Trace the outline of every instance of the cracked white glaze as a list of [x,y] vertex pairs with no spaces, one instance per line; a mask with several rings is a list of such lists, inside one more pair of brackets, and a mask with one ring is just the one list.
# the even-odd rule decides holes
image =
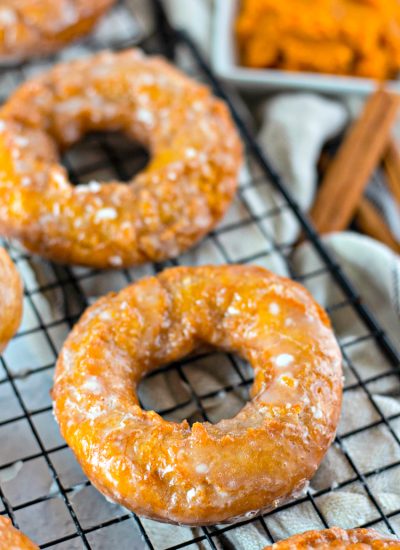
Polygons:
[[[228,521],[275,506],[303,487],[315,471],[334,436],[340,408],[342,383],[341,356],[326,316],[303,287],[258,267],[244,266],[170,268],[157,277],[144,279],[120,292],[100,300],[88,310],[67,340],[57,365],[54,391],[55,413],[63,435],[94,485],[108,496],[140,514],[165,521],[195,525]],[[233,418],[215,423],[195,423],[191,428],[185,421],[180,424],[165,421],[153,411],[144,411],[139,407],[136,392],[137,384],[146,372],[187,355],[204,343],[237,353],[250,362],[255,374],[251,401]],[[289,315],[294,324],[287,327],[284,321]]]
[[22,286],[22,282],[16,269],[6,251],[0,247],[0,338],[0,354],[3,350],[8,342],[18,329],[22,315],[23,291]]
[[104,13],[114,4],[116,0],[11,0],[0,0],[0,63],[25,59],[50,53],[59,49],[64,45],[89,32]]
[[[129,266],[149,261],[161,261],[175,256],[193,246],[213,228],[227,210],[235,192],[242,158],[241,144],[226,106],[204,86],[191,79],[160,58],[144,56],[140,50],[127,50],[120,53],[103,52],[89,58],[61,64],[23,84],[0,110],[0,230],[2,234],[19,239],[27,249],[53,260],[102,268]],[[64,167],[59,162],[59,153],[78,141],[89,131],[119,131],[142,144],[150,151],[151,159],[147,167],[126,184],[121,182],[92,182],[86,185],[72,186]]]
[[351,529],[347,530],[336,527],[329,529],[309,531],[291,537],[264,548],[264,550],[328,550],[331,548],[338,550],[352,549],[367,550],[387,550],[391,549],[396,550],[400,550],[400,541],[372,529]]

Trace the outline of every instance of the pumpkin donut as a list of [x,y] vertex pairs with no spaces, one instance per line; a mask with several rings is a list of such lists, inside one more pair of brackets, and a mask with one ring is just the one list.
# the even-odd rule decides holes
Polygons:
[[[106,496],[141,515],[168,522],[192,525],[202,525],[235,520],[276,506],[306,486],[333,439],[339,416],[342,391],[341,355],[326,315],[302,286],[255,266],[172,267],[156,277],[146,278],[119,292],[101,299],[87,310],[66,341],[57,364],[53,394],[55,415],[64,436],[90,480]],[[142,377],[152,370],[188,355],[204,343],[237,353],[251,363],[255,375],[251,400],[235,417],[216,423],[177,423],[166,421],[154,411],[145,411],[139,405],[136,389]]]
[[48,54],[57,51],[72,41],[89,33],[102,15],[114,4],[116,0],[11,0],[0,0],[0,63],[10,63]]
[[0,516],[0,550],[39,550],[39,547],[32,543],[28,538],[13,527],[11,521],[7,518]]
[[[115,54],[107,52],[86,59],[63,64],[25,84],[14,94],[0,111],[0,232],[20,239],[27,249],[55,261],[103,268],[129,266],[149,261],[159,261],[176,256],[196,243],[218,222],[227,209],[236,189],[238,173],[242,158],[241,145],[226,106],[212,95],[208,88],[190,79],[161,58],[147,57],[137,49]],[[80,140],[87,132],[100,130],[120,131],[147,146],[153,156],[149,166],[127,185],[117,182],[102,184],[95,182],[74,187],[69,181],[66,171],[59,163],[58,153]]]
[[0,247],[0,301],[1,305],[0,314],[0,353],[4,349],[6,345],[18,329],[21,320],[22,312],[22,306],[23,296],[21,279],[14,265],[5,250]]
[[319,531],[309,531],[266,547],[264,550],[313,550],[311,549],[326,550],[333,548],[339,550],[348,548],[350,549],[369,550],[400,549],[400,541],[389,538],[372,529],[356,529],[346,530],[336,527]]

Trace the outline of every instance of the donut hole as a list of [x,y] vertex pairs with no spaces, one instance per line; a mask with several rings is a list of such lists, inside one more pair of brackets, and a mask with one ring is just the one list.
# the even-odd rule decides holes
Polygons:
[[138,387],[138,394],[141,405],[145,410],[156,410],[166,421],[179,422],[186,420],[191,425],[196,422],[202,422],[207,421],[214,424],[223,419],[233,418],[250,399],[249,392],[252,382],[252,367],[243,364],[243,359],[216,350],[211,352],[184,359],[152,372],[141,381]]
[[61,161],[68,172],[71,183],[77,185],[97,181],[104,183],[112,181],[128,182],[137,174],[146,168],[150,160],[149,151],[140,143],[128,137],[121,132],[96,132],[87,135],[63,153]]

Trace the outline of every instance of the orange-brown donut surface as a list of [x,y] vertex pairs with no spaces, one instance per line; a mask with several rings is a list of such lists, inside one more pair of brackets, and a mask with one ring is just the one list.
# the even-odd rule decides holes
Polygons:
[[[0,111],[0,233],[18,238],[30,250],[56,261],[104,268],[127,266],[148,261],[159,261],[176,256],[200,240],[220,219],[228,207],[236,189],[238,173],[242,158],[241,145],[226,105],[212,95],[209,89],[186,76],[161,58],[147,57],[137,49],[115,54],[105,52],[83,60],[62,64],[21,86]],[[66,171],[59,163],[58,152],[79,141],[86,133],[99,130],[120,131],[143,144],[149,149],[152,158],[150,164],[127,185],[117,182],[105,184],[94,182],[74,187],[69,181]]]
[[24,535],[12,526],[11,521],[7,518],[0,516],[0,550],[39,550],[39,547],[33,543]]
[[0,247],[0,339],[0,352],[2,352],[8,342],[17,330],[21,321],[23,296],[22,289],[22,283],[19,275],[14,265],[5,250]]
[[327,550],[333,548],[339,550],[343,549],[366,550],[371,550],[400,549],[400,541],[385,536],[372,529],[356,529],[346,530],[336,527],[319,531],[310,531],[300,534],[266,547],[264,550],[270,549],[275,550],[310,550],[314,549],[321,550]]
[[101,16],[114,4],[116,0],[0,0],[0,63],[23,60],[33,57],[49,54],[56,51],[76,39],[81,37],[90,32]]
[[[66,341],[57,364],[53,397],[55,414],[63,435],[92,483],[109,498],[142,515],[168,522],[196,525],[230,521],[274,507],[304,487],[317,468],[334,436],[339,416],[342,391],[341,355],[325,313],[302,286],[255,266],[172,267],[156,277],[146,278],[115,294],[103,298],[87,310]],[[222,420],[216,424],[195,422],[191,428],[186,421],[179,424],[165,420],[154,411],[144,411],[139,404],[136,389],[142,377],[150,371],[183,357],[205,343],[240,355],[251,363],[255,377],[251,392],[252,399],[234,418]]]

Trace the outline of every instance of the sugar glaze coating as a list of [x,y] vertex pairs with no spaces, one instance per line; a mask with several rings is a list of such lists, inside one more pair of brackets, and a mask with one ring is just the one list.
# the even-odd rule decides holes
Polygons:
[[[342,391],[341,355],[326,315],[302,286],[255,266],[211,266],[168,269],[156,277],[146,278],[119,292],[101,299],[87,310],[66,341],[57,363],[53,394],[55,415],[63,436],[76,455],[87,476],[103,494],[142,515],[168,522],[195,525],[229,521],[275,506],[303,487],[314,473],[334,437],[339,415]],[[255,377],[250,401],[234,418],[222,420],[216,424],[196,422],[191,428],[186,421],[179,424],[166,421],[155,412],[141,410],[136,393],[137,384],[146,373],[185,356],[204,343],[237,353],[251,363]]]
[[20,277],[14,265],[5,250],[0,247],[0,301],[1,305],[0,314],[0,353],[1,353],[18,328],[22,317],[22,303],[23,299],[22,284]]
[[0,550],[39,550],[39,547],[33,543],[24,535],[14,528],[10,520],[0,515]]
[[345,549],[364,550],[376,550],[395,549],[400,550],[400,541],[389,538],[372,529],[354,529],[346,530],[336,527],[330,529],[309,531],[266,547],[264,550],[310,550],[314,549],[319,550],[326,550],[334,548],[338,550]]
[[[160,58],[145,56],[140,50],[129,50],[122,53],[103,52],[87,59],[62,64],[22,85],[0,110],[0,233],[20,239],[27,249],[55,261],[103,268],[128,266],[149,261],[159,261],[176,256],[196,243],[218,222],[227,209],[236,190],[238,174],[242,159],[241,144],[226,106],[212,95],[208,88],[194,81]],[[69,181],[65,168],[59,164],[59,150],[64,150],[78,141],[88,132],[101,130],[120,131],[145,145],[151,153],[151,163],[127,185],[112,181],[105,185],[95,181],[85,185],[73,186]]]
[[58,50],[72,41],[89,33],[102,15],[114,4],[116,0],[11,0],[0,0],[0,63],[25,60],[30,58],[49,54]]

